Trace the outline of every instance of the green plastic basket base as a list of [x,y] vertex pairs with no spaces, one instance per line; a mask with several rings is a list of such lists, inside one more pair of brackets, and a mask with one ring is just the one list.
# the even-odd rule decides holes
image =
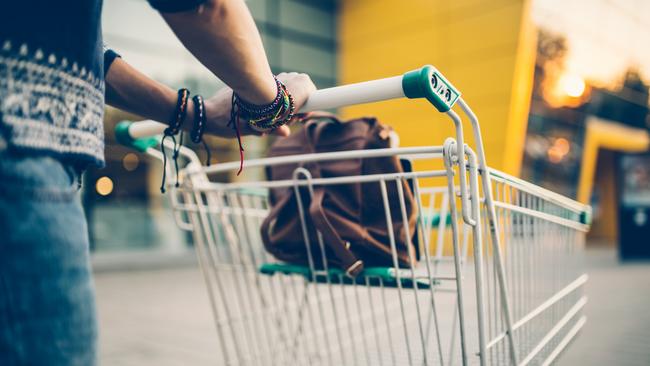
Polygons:
[[375,267],[367,268],[354,278],[346,275],[344,271],[338,268],[330,269],[327,272],[323,270],[311,271],[310,267],[297,265],[281,263],[265,263],[258,268],[260,273],[271,276],[276,274],[291,275],[299,275],[311,282],[352,285],[352,284],[389,287],[398,287],[398,283],[404,288],[409,288],[427,289],[438,284],[440,281],[424,278],[418,278],[412,279],[410,269],[399,269],[399,283],[398,280],[398,272],[392,267]]

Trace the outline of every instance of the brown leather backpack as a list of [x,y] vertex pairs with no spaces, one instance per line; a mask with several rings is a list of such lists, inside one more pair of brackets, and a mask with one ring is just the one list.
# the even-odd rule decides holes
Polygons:
[[[324,242],[328,266],[344,269],[349,275],[355,276],[365,267],[382,266],[393,266],[386,216],[379,182],[332,185],[315,185],[312,198],[306,186],[299,189],[305,214],[312,257],[317,268],[324,268],[316,229],[321,233]],[[306,116],[304,127],[286,138],[279,138],[270,149],[269,156],[273,157],[337,151],[390,148],[389,129],[373,118],[361,118],[342,123],[334,115],[319,113]],[[271,210],[261,226],[262,239],[267,250],[279,260],[293,264],[308,265],[308,256],[304,239],[295,189],[291,187],[271,189],[270,196]],[[315,162],[306,161],[299,164],[275,165],[266,170],[269,180],[291,180],[295,169],[302,166],[311,173],[312,178],[340,177],[403,172],[403,165],[396,156],[388,157]],[[409,250],[413,250],[413,257],[417,258],[414,242],[417,207],[410,185],[402,182],[410,238],[407,237],[395,181],[387,181],[386,185],[399,266],[410,267]]]

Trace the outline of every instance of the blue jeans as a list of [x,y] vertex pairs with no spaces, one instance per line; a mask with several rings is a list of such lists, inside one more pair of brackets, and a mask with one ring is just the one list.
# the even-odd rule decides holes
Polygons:
[[97,332],[94,293],[89,263],[89,251],[87,225],[79,197],[78,181],[79,173],[72,167],[50,157],[22,155],[0,149],[0,365],[6,366],[17,365],[94,365],[96,361],[96,344]]

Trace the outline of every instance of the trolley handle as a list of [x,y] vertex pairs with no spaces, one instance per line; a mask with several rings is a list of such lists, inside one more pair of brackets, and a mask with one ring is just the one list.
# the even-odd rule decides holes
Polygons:
[[[406,97],[410,99],[425,98],[430,102],[441,112],[446,112],[450,110],[460,97],[460,92],[436,69],[429,64],[419,69],[414,70],[398,76],[340,86],[318,90],[311,94],[305,104],[300,111],[305,112],[362,104]],[[163,123],[152,121],[143,121],[132,123],[119,123],[115,130],[117,140],[121,143],[141,151],[158,143],[158,140],[150,140],[152,136],[161,135],[167,126]]]

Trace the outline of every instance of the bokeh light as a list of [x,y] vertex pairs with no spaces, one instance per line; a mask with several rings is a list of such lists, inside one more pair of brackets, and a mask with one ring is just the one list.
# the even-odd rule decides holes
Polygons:
[[103,196],[106,196],[112,193],[114,186],[113,182],[109,177],[105,176],[103,176],[96,181],[96,189],[97,193]]
[[556,139],[554,143],[555,148],[563,155],[566,155],[570,150],[570,145],[569,141],[565,138],[561,137],[561,138]]
[[122,162],[122,164],[125,170],[129,171],[133,171],[136,170],[139,164],[139,159],[137,155],[133,153],[128,153],[123,157]]
[[561,137],[557,138],[547,151],[547,155],[549,160],[553,163],[560,163],[570,151],[570,142],[565,138]]

